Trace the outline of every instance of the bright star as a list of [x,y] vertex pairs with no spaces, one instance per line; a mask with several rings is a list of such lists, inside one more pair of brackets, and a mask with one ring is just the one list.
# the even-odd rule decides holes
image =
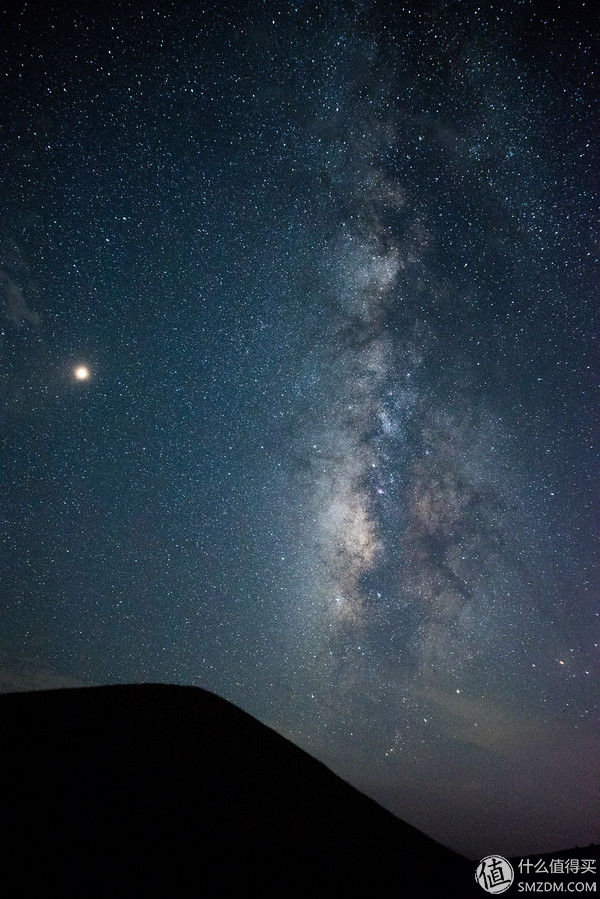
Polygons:
[[89,369],[85,366],[81,365],[76,367],[74,371],[75,378],[79,380],[87,380],[90,375]]

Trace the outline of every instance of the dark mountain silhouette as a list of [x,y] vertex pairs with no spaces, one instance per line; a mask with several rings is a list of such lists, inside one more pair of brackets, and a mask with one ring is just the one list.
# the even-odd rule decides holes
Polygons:
[[352,888],[374,897],[392,894],[401,897],[482,895],[474,883],[474,865],[378,806],[297,747],[231,704],[201,689],[172,686],[144,685],[60,690],[0,696],[3,783],[0,818],[3,880],[16,872],[21,889],[10,896],[46,895],[111,896],[244,896],[343,895]]

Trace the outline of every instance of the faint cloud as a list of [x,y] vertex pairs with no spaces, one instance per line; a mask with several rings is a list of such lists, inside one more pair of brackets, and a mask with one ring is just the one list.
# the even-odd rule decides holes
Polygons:
[[30,656],[24,656],[16,658],[0,658],[0,693],[27,692],[31,691],[88,686],[88,682],[62,673],[46,662]]
[[18,246],[13,241],[5,240],[0,243],[0,303],[4,317],[13,323],[18,324],[25,321],[35,326],[40,325],[40,315],[29,306],[28,297],[35,291],[34,283],[28,266]]

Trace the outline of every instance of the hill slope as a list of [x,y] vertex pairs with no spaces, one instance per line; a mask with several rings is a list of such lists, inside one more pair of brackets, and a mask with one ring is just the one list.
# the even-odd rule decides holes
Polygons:
[[400,897],[476,895],[473,865],[401,821],[355,790],[303,751],[226,701],[197,688],[151,685],[63,690],[0,696],[4,785],[0,819],[4,863],[18,871],[25,890],[39,884],[82,896],[170,895],[241,896],[253,889],[260,895],[288,896],[301,892],[316,896],[357,887],[372,896],[387,894],[390,888]]

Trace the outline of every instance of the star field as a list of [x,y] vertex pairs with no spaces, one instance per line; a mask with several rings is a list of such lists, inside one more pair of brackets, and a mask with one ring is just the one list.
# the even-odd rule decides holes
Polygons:
[[4,489],[2,520],[2,690],[120,682],[161,681],[204,686],[233,701],[302,746],[411,824],[469,856],[545,851],[596,840],[598,739],[597,390],[599,28],[590,4],[492,3],[276,2],[227,5],[164,2],[143,6],[20,3],[2,10],[0,274]]

